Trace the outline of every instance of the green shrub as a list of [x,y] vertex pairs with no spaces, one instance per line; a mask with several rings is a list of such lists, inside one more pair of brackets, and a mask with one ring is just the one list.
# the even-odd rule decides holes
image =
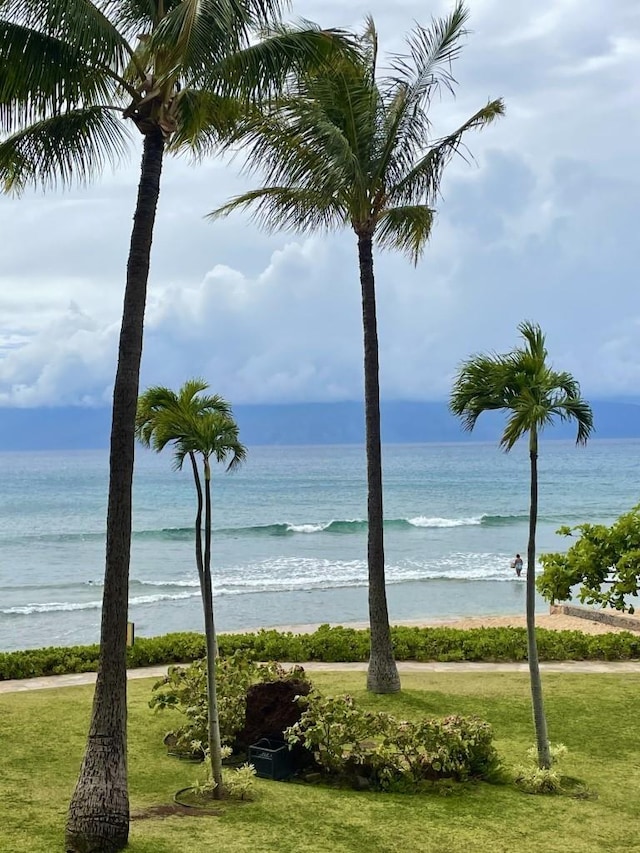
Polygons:
[[556,766],[566,755],[569,750],[562,744],[553,745],[549,743],[551,758],[551,768],[540,768],[537,763],[538,755],[536,746],[531,747],[527,752],[528,764],[515,767],[515,783],[524,792],[532,794],[559,794],[562,789],[562,779]]
[[[223,768],[223,796],[228,799],[249,800],[253,798],[253,791],[256,772],[255,767],[251,764],[246,762],[235,769]],[[212,766],[210,761],[208,748],[204,748],[204,759],[205,779],[193,781],[192,788],[193,793],[201,805],[211,800],[211,794],[217,786],[212,773]],[[231,756],[232,751],[229,747],[223,746],[221,751],[223,761]]]
[[[208,743],[208,705],[206,660],[197,660],[187,667],[171,666],[167,675],[153,686],[150,707],[160,711],[170,708],[179,711],[185,718],[184,725],[167,733],[166,739],[174,752],[202,759]],[[219,657],[216,661],[216,681],[221,744],[228,746],[232,745],[236,735],[244,726],[246,710],[246,694],[251,684],[293,678],[300,680],[306,677],[301,667],[294,667],[288,671],[276,663],[259,664],[252,661],[245,651],[237,651],[229,657]]]
[[[423,628],[399,626],[391,630],[397,660],[438,661],[525,661],[527,652],[525,628],[483,628],[464,630],[442,627]],[[263,630],[253,633],[219,635],[220,655],[227,657],[238,651],[246,653],[255,660],[280,660],[293,662],[316,661],[367,661],[369,652],[369,631],[323,625],[315,633],[305,634],[282,633],[274,630]],[[572,660],[624,660],[640,658],[640,635],[625,632],[588,635],[578,631],[557,631],[537,629],[539,658],[543,661]],[[0,653],[0,680],[17,679],[97,670],[99,646],[56,647]],[[202,658],[206,654],[204,634],[185,632],[150,638],[137,637],[134,646],[126,651],[128,667],[142,667],[161,664],[186,663]]]
[[490,778],[498,771],[500,763],[493,742],[493,732],[489,724],[475,717],[452,716],[442,719],[424,719],[420,721],[400,721],[387,713],[364,711],[358,708],[352,696],[323,697],[315,693],[299,699],[306,707],[299,722],[287,730],[286,737],[291,744],[301,743],[313,753],[318,764],[328,774],[345,778],[357,776],[367,778],[372,787],[382,790],[415,790],[427,780],[450,779],[461,781],[471,778]]

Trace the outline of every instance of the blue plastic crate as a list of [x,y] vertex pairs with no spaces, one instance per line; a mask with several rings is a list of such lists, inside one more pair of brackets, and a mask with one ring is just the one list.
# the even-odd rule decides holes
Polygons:
[[293,774],[290,748],[284,741],[270,738],[262,738],[256,743],[249,746],[248,762],[255,767],[257,777],[279,780],[287,778]]

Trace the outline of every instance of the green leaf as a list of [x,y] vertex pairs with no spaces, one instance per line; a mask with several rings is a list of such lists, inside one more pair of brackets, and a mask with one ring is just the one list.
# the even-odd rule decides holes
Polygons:
[[4,70],[0,77],[0,130],[10,131],[68,108],[78,108],[81,104],[101,101],[108,104],[115,94],[116,82],[102,71],[91,66],[86,57],[76,46],[23,26],[0,19],[0,62]]
[[111,4],[107,2],[90,2],[90,0],[3,0],[0,4],[0,18],[5,21],[12,22],[34,30],[51,38],[73,47],[91,64],[111,67],[115,70],[124,68],[131,53],[131,49],[126,40],[114,25],[106,13]]
[[111,110],[100,107],[87,107],[51,117],[35,123],[0,142],[0,184],[6,192],[20,193],[28,185],[54,187],[59,184],[66,186],[76,183],[84,184],[101,172],[106,163],[117,164],[127,153],[128,132],[120,117]]

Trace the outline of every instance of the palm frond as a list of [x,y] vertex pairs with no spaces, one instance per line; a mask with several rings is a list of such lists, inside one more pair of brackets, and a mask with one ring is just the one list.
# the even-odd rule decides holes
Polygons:
[[438,195],[444,168],[454,154],[460,153],[464,136],[469,130],[482,129],[504,114],[505,110],[502,98],[490,102],[477,112],[454,132],[438,140],[422,158],[408,171],[404,171],[405,157],[403,156],[394,170],[401,176],[389,187],[389,199],[397,204],[408,203],[421,199],[426,203],[434,203]]
[[395,54],[391,64],[396,73],[382,82],[381,87],[387,107],[385,119],[385,132],[377,172],[386,175],[387,184],[396,183],[412,165],[418,153],[429,144],[431,123],[427,112],[433,95],[440,90],[441,84],[453,92],[454,79],[450,67],[461,51],[461,41],[467,30],[463,28],[469,14],[460,1],[449,16],[439,19],[433,19],[429,28],[416,25],[407,38],[409,51],[406,55]]
[[0,184],[6,192],[20,193],[28,185],[50,187],[87,183],[98,175],[106,163],[115,165],[127,155],[128,132],[124,124],[112,110],[98,106],[68,111],[35,123],[0,142]]
[[593,416],[589,405],[580,395],[580,386],[568,372],[555,372],[549,365],[544,333],[537,324],[527,321],[519,325],[518,329],[524,340],[524,344],[503,355],[477,355],[462,364],[456,377],[450,399],[450,410],[461,418],[464,429],[472,429],[481,413],[491,409],[501,409],[508,413],[508,419],[499,445],[508,452],[527,432],[535,438],[557,418],[563,421],[575,421],[577,425],[577,443],[584,444],[593,430]]
[[568,415],[569,419],[575,422],[577,426],[576,443],[584,445],[595,430],[595,428],[592,410],[588,402],[581,398],[566,399],[564,403],[564,408]]
[[511,450],[519,440],[529,433],[532,429],[538,428],[538,421],[535,417],[531,418],[531,413],[525,408],[512,410],[507,408],[510,413],[502,435],[499,442],[499,446],[507,452]]
[[553,414],[563,421],[574,421],[577,427],[576,440],[577,444],[584,445],[594,430],[593,414],[591,408],[587,402],[580,397],[578,388],[578,393],[569,395],[563,391],[553,399],[551,410]]
[[251,26],[258,29],[262,29],[267,28],[280,19],[284,10],[290,5],[289,0],[235,0],[236,4],[241,5],[247,9],[251,17]]
[[120,31],[127,34],[128,39],[132,41],[142,36],[147,36],[159,22],[169,8],[175,4],[175,0],[168,0],[164,2],[156,0],[103,0],[103,5],[106,13]]
[[213,453],[217,453],[224,444],[222,437],[228,435],[237,439],[237,427],[232,418],[231,404],[218,395],[203,394],[209,387],[207,382],[197,378],[187,381],[177,393],[163,386],[152,386],[139,396],[135,425],[136,436],[142,444],[160,453],[168,444],[174,447],[174,467],[180,469],[189,454],[198,453],[208,458]]
[[[309,230],[341,227],[349,222],[359,234],[365,229],[376,232],[382,246],[403,250],[415,262],[422,252],[432,224],[432,208],[446,161],[462,146],[462,137],[468,130],[483,127],[504,111],[502,101],[491,102],[448,137],[436,141],[426,156],[415,162],[425,148],[424,123],[428,86],[423,82],[456,54],[455,42],[462,32],[466,12],[460,2],[450,17],[414,37],[411,80],[395,81],[395,90],[382,91],[375,78],[376,29],[369,18],[357,53],[343,52],[332,66],[298,72],[295,82],[287,86],[286,93],[248,111],[226,144],[230,147],[241,145],[248,172],[261,172],[262,189],[236,197],[213,213],[221,216],[237,208],[253,208],[258,223],[269,229]],[[259,72],[269,65],[267,45],[253,45],[246,53],[246,57],[266,49],[268,58],[259,62]]]
[[238,468],[245,459],[247,452],[245,447],[240,443],[238,427],[232,417],[209,411],[198,418],[191,435],[186,439],[186,446],[190,447],[193,452],[197,452],[207,457],[214,457],[217,463],[227,463],[227,471]]
[[319,194],[311,190],[282,187],[264,187],[237,196],[208,215],[209,219],[214,220],[224,217],[237,210],[249,210],[253,220],[268,232],[280,230],[296,231],[301,233],[319,230],[332,231],[348,223],[348,210],[341,207],[338,199]]
[[332,112],[335,94],[329,92],[324,100],[309,97],[279,99],[266,115],[257,110],[248,113],[240,123],[232,139],[243,144],[243,151],[249,152],[246,162],[247,171],[261,171],[264,176],[264,186],[294,190],[304,196],[306,205],[315,195],[318,205],[326,212],[333,210],[339,211],[340,225],[349,221],[349,216],[343,215],[343,211],[353,212],[356,199],[364,200],[362,205],[368,210],[370,206],[367,190],[366,163],[362,164],[362,154],[353,149],[345,131]]
[[550,386],[557,390],[558,397],[570,399],[579,399],[581,395],[580,385],[570,373],[566,372],[559,372],[549,369],[549,375],[547,380]]
[[322,211],[321,222],[329,211],[337,211],[340,225],[353,220],[365,220],[370,216],[373,190],[369,186],[370,158],[375,121],[371,120],[372,90],[361,69],[348,76],[345,70],[345,62],[340,73],[331,74],[327,71],[304,80],[302,93],[279,99],[270,105],[266,114],[253,114],[239,127],[236,139],[243,142],[243,152],[248,150],[247,169],[264,173],[264,187],[277,187],[303,193],[306,205],[314,194]]
[[526,352],[530,354],[531,358],[537,361],[541,364],[545,361],[548,354],[545,344],[545,337],[539,325],[531,321],[525,320],[518,325],[518,330],[525,342],[526,346]]
[[204,74],[205,84],[227,95],[254,102],[267,100],[274,97],[283,90],[287,81],[292,77],[316,73],[354,55],[355,42],[347,32],[339,29],[323,29],[312,22],[304,20],[297,26],[288,25],[272,26],[262,34],[259,40],[243,49],[229,51]]
[[360,45],[364,60],[370,70],[371,78],[375,80],[379,44],[377,31],[373,17],[370,15],[365,16],[365,23],[362,34],[359,39]]
[[181,0],[170,7],[145,40],[145,51],[155,59],[155,77],[160,85],[179,74],[189,84],[196,79],[204,81],[204,75],[227,55],[235,53],[248,43],[249,35],[248,28],[250,17],[244,3],[228,0]]
[[124,68],[132,53],[132,48],[104,11],[110,5],[105,2],[92,2],[88,0],[4,0],[0,6],[0,18],[36,31],[76,49],[89,64],[109,67],[116,72]]
[[434,219],[434,210],[424,205],[407,206],[392,208],[384,211],[379,220],[378,228],[375,233],[378,243],[382,248],[399,251],[408,256],[415,265],[420,258],[430,235]]
[[184,33],[189,29],[189,20],[193,21],[199,16],[215,20],[220,31],[229,31],[241,28],[247,32],[267,25],[271,22],[279,19],[283,8],[286,4],[278,0],[228,0],[106,0],[105,0],[104,5],[111,19],[132,37],[139,34],[148,35],[161,24],[164,19],[170,17],[177,12],[176,20],[182,20],[183,24],[178,29]]
[[476,355],[462,363],[457,372],[450,396],[449,409],[455,415],[461,418],[463,428],[467,431],[472,431],[478,419],[483,412],[491,410],[499,410],[505,407],[504,382],[506,367],[502,356],[493,355]]
[[0,131],[11,131],[64,109],[75,108],[84,103],[109,103],[116,95],[116,82],[101,69],[91,65],[77,47],[43,33],[0,18]]
[[198,159],[215,152],[232,137],[245,113],[242,105],[237,99],[216,94],[210,91],[192,88],[180,90],[175,96],[173,111],[176,121],[176,130],[169,141],[168,150],[175,152],[188,152]]
[[443,85],[452,92],[455,82],[451,70],[451,65],[458,57],[462,48],[461,40],[466,34],[465,27],[469,14],[462,0],[458,0],[452,12],[446,17],[432,20],[428,29],[417,24],[407,38],[408,53],[396,54],[392,57],[391,66],[395,74],[389,78],[392,87],[405,86],[412,91],[411,103],[419,103],[425,96],[430,97],[432,93]]

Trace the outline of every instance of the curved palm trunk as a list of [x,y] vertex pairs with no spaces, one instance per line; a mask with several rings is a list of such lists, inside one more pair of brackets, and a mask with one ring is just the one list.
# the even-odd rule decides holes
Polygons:
[[535,541],[537,521],[538,493],[537,461],[538,455],[537,432],[534,427],[530,433],[529,451],[531,472],[529,534],[527,557],[526,596],[526,613],[528,658],[534,722],[539,768],[550,768],[551,762],[544,708],[542,686],[540,675],[535,627],[535,571],[536,549]]
[[129,253],[117,368],[113,396],[105,567],[99,665],[87,745],[78,780],[69,808],[66,830],[66,850],[70,853],[110,853],[121,849],[127,844],[129,827],[129,807],[127,777],[126,635],[131,532],[132,484],[134,461],[134,433],[150,255],[162,165],[164,143],[160,131],[144,137],[141,173]]
[[201,588],[201,595],[204,584],[204,570],[202,540],[202,522],[203,500],[203,492],[195,454],[190,451],[189,456],[192,467],[197,496],[197,509],[195,521],[195,546],[196,562],[199,580]]
[[205,546],[202,597],[203,601],[207,655],[207,675],[209,742],[210,757],[213,779],[216,784],[212,795],[216,799],[220,799],[223,794],[221,745],[216,684],[215,667],[218,650],[214,619],[212,582],[211,577],[211,478],[209,461],[205,458]]
[[368,500],[368,587],[370,630],[370,656],[367,679],[367,689],[375,693],[391,693],[400,690],[400,680],[393,653],[386,595],[383,526],[383,498],[380,418],[378,341],[371,233],[358,234],[359,265],[361,282],[364,348],[365,422]]

